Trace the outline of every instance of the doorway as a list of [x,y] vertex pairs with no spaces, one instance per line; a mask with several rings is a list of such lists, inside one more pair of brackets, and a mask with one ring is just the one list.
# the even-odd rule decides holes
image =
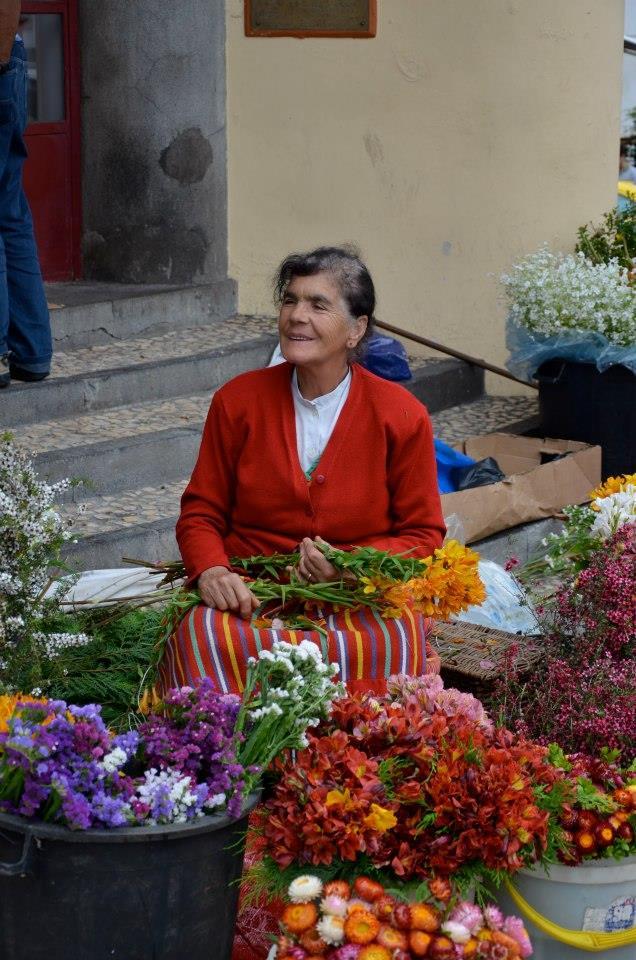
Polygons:
[[81,271],[80,244],[81,221],[79,71],[77,19],[77,0],[23,0],[20,29],[28,59],[28,123],[25,138],[29,156],[24,169],[24,186],[32,211],[42,270],[46,281],[66,281],[80,278]]

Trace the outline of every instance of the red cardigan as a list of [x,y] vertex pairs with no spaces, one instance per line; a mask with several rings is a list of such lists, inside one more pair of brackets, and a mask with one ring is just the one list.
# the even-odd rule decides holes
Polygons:
[[176,534],[189,579],[193,582],[204,570],[217,565],[229,566],[229,557],[292,551],[304,536],[320,536],[335,547],[367,546],[424,557],[441,545],[445,530],[438,490],[431,424],[425,407],[403,387],[379,378],[354,363],[350,391],[329,441],[309,483],[302,470],[297,454],[294,408],[290,380],[293,368],[288,363],[239,375],[215,393],[206,421],[197,463],[183,496]]

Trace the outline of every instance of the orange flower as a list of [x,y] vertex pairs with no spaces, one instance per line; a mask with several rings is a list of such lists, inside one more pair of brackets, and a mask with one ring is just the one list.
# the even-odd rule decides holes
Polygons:
[[410,906],[412,929],[432,933],[439,929],[440,923],[440,918],[437,910],[428,904],[424,903],[417,903]]
[[282,923],[289,931],[295,934],[299,934],[304,932],[315,926],[318,919],[318,912],[316,906],[312,903],[305,903],[303,904],[292,904],[287,906],[284,911],[282,917]]
[[145,688],[142,696],[138,704],[138,708],[139,712],[146,716],[157,711],[158,707],[162,704],[162,700],[157,691],[156,687],[154,686],[149,688]]
[[624,490],[627,485],[636,485],[636,473],[610,477],[590,492],[589,496],[592,502],[590,505],[593,510],[599,509],[595,501]]
[[353,913],[346,919],[344,927],[346,939],[350,942],[356,944],[369,944],[374,940],[380,929],[380,922],[374,915],[367,910],[358,910]]
[[364,946],[358,955],[358,960],[391,960],[392,954],[386,947],[376,944],[373,944]]

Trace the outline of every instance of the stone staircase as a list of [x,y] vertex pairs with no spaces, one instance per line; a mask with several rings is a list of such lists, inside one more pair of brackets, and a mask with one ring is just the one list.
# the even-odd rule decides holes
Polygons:
[[[68,563],[77,570],[121,565],[122,556],[157,560],[177,557],[174,529],[180,498],[196,457],[203,423],[213,391],[238,373],[266,364],[276,341],[275,322],[266,317],[227,316],[233,297],[233,289],[219,285],[183,288],[114,288],[82,284],[69,286],[53,285],[48,291],[57,346],[51,378],[39,384],[14,384],[0,395],[0,421],[35,458],[39,473],[52,479],[80,477],[85,483],[69,491],[62,509],[73,520],[78,542],[68,548]],[[534,414],[533,402],[525,398],[485,397],[482,372],[456,360],[412,358],[413,379],[406,386],[427,405],[433,417],[436,434],[451,444],[470,434],[518,426]]]

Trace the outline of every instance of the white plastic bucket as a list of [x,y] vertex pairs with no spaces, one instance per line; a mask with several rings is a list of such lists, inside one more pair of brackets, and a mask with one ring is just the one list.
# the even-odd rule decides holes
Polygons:
[[[636,931],[636,856],[621,861],[601,860],[594,863],[570,867],[559,865],[550,866],[548,875],[542,868],[524,869],[514,875],[513,886],[525,902],[543,918],[568,931],[593,931],[602,935]],[[516,902],[506,888],[502,887],[497,899],[505,913],[521,916],[530,936],[534,949],[533,960],[577,960],[597,958],[608,960],[636,960],[636,942],[594,950],[572,946],[558,938],[559,932],[549,933],[537,926],[524,912],[523,906]]]

